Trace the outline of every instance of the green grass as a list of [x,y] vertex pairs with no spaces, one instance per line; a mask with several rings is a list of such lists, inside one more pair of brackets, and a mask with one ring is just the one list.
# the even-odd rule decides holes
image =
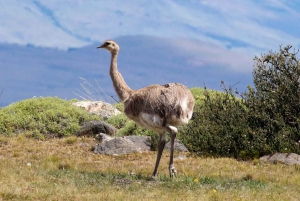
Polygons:
[[[159,175],[158,180],[152,180],[150,176],[155,162],[156,152],[118,156],[110,156],[94,154],[90,148],[98,143],[93,138],[79,138],[73,137],[61,139],[53,139],[46,141],[40,141],[19,135],[18,137],[0,137],[0,200],[300,200],[300,166],[289,166],[281,164],[267,164],[256,161],[243,162],[228,158],[207,158],[190,155],[184,160],[175,160],[175,164],[178,171],[178,178],[170,179],[168,175],[168,164],[169,156],[168,151],[164,153],[159,169]],[[90,145],[83,147],[83,143]],[[175,156],[184,153],[176,153]]]

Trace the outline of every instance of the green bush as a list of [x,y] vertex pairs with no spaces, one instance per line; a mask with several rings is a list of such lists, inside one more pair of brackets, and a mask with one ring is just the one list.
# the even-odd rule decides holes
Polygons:
[[124,113],[122,113],[117,115],[110,117],[112,118],[107,119],[106,122],[114,126],[115,128],[120,129],[124,127],[128,122],[129,120]]
[[10,105],[0,110],[0,134],[10,136],[14,135],[23,134],[34,137],[42,139],[46,137],[59,137],[68,136],[74,134],[78,130],[80,125],[86,121],[99,119],[99,117],[95,115],[90,115],[82,109],[71,105],[72,101],[67,101],[62,99],[50,97],[44,98],[34,98],[21,101]]
[[243,159],[250,158],[259,154],[257,150],[261,149],[259,139],[254,139],[253,134],[250,129],[247,122],[248,117],[246,108],[243,99],[237,97],[233,92],[231,88],[227,89],[223,92],[218,92],[205,89],[202,91],[204,98],[201,102],[196,102],[193,117],[190,123],[183,128],[179,134],[179,137],[189,150],[196,153],[204,155],[223,156],[239,158]]
[[265,136],[266,142],[272,151],[273,152],[293,152],[300,153],[299,146],[300,134],[299,130],[300,110],[300,62],[295,52],[290,52],[292,46],[287,46],[283,48],[281,46],[279,52],[274,52],[270,51],[268,54],[264,54],[259,57],[255,57],[255,67],[253,74],[255,89],[249,88],[249,93],[246,94],[245,98],[247,101],[247,107],[251,113],[251,119],[249,119],[249,124],[254,131],[260,131]]
[[[300,139],[299,125],[300,121],[300,62],[295,53],[290,53],[291,45],[280,49],[279,53],[270,52],[254,59],[255,63],[253,74],[255,88],[248,87],[248,91],[242,94],[233,91],[232,88],[227,89],[224,87],[225,91],[217,93],[207,90],[191,90],[196,100],[196,104],[192,121],[186,126],[184,126],[179,136],[189,149],[194,152],[209,155],[224,156],[245,159],[258,157],[262,155],[277,152],[291,152],[300,153],[299,145]],[[240,98],[235,95],[239,94]]]

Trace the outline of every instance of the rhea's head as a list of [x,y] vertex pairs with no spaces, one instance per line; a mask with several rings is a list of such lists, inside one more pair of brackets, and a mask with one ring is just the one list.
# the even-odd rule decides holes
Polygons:
[[103,48],[109,51],[109,52],[114,53],[118,52],[120,48],[119,47],[117,43],[111,40],[107,40],[100,46],[96,48]]

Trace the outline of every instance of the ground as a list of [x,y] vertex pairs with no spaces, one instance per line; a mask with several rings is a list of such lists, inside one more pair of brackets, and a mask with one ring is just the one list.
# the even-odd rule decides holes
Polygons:
[[[154,167],[156,152],[152,152],[117,156],[109,156],[92,153],[92,147],[98,143],[92,138],[83,138],[73,137],[40,141],[21,136],[17,137],[0,137],[0,200],[300,200],[300,167],[281,164],[271,164],[261,163],[257,160],[249,161],[239,161],[228,158],[215,158],[187,155],[187,159],[179,159],[175,161],[178,172],[178,178],[170,179],[168,175],[168,164],[169,156],[168,152],[164,152],[159,169],[159,175],[157,180],[152,180],[150,176]],[[176,153],[175,157],[184,154]]]

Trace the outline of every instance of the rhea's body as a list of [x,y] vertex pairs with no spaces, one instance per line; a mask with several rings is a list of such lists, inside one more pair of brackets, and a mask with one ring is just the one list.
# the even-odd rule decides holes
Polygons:
[[163,85],[151,85],[145,88],[133,91],[129,98],[124,101],[124,111],[127,116],[138,124],[142,127],[153,130],[159,133],[166,131],[166,125],[170,125],[176,127],[187,123],[191,119],[194,105],[193,97],[189,90],[183,85],[175,83]]
[[188,123],[192,116],[194,104],[194,99],[188,88],[181,84],[173,83],[162,85],[153,85],[137,90],[132,90],[125,82],[117,67],[117,58],[120,47],[114,41],[108,40],[103,43],[103,44],[97,48],[103,48],[109,51],[111,54],[110,75],[115,89],[120,99],[124,104],[124,112],[126,116],[134,121],[142,127],[156,131],[159,135],[158,152],[154,171],[153,172],[152,177],[156,177],[159,164],[164,147],[166,143],[166,133],[170,133],[171,144],[169,168],[170,175],[171,177],[176,176],[177,172],[173,164],[174,142],[176,135],[178,126]]

